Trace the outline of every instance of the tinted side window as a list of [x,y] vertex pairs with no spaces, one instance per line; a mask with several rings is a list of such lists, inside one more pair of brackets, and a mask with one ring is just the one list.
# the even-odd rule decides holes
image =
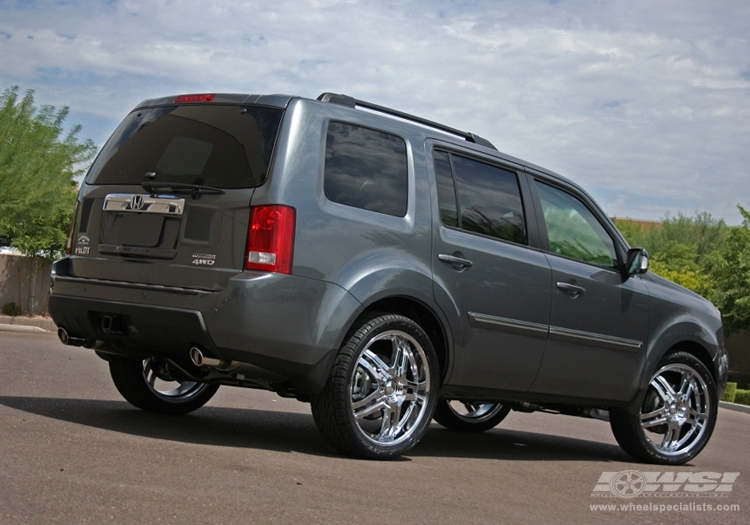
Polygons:
[[547,230],[550,245],[550,249],[553,253],[586,262],[609,267],[617,267],[617,256],[612,239],[591,211],[577,198],[561,190],[537,181],[536,185],[538,190]]
[[397,136],[366,128],[338,122],[330,122],[327,133],[324,178],[324,191],[327,198],[332,201],[351,206],[396,216],[405,216],[407,208],[407,158],[405,141]]
[[462,229],[521,244],[527,244],[524,215],[517,175],[510,171],[488,164],[457,155],[436,151],[434,155],[441,219],[443,223],[449,226],[456,226]]

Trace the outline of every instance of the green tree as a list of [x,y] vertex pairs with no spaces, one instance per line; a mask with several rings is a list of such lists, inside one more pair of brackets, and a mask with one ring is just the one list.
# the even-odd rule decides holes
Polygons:
[[615,224],[631,245],[647,249],[652,257],[666,250],[673,249],[674,243],[690,247],[694,255],[695,262],[701,264],[706,257],[721,246],[727,234],[728,228],[724,220],[716,218],[707,212],[700,212],[693,216],[687,216],[680,212],[675,217],[668,213],[660,223],[646,224],[626,219],[615,219]]
[[694,246],[669,240],[662,248],[650,261],[650,271],[705,296],[711,284],[711,278],[697,261],[698,257]]
[[707,296],[722,312],[725,330],[727,334],[746,331],[750,331],[750,212],[738,205],[744,221],[741,226],[730,228],[724,245],[706,261],[706,268],[709,272],[712,283]]
[[29,90],[19,99],[17,86],[4,90],[0,98],[0,237],[7,239],[25,255],[41,255],[50,258],[58,256],[66,243],[69,223],[76,196],[74,177],[82,173],[84,164],[91,160],[97,151],[91,140],[79,141],[80,125],[76,125],[66,135],[62,125],[68,114],[68,106],[58,110],[47,104],[38,109],[34,105],[33,91]]
[[631,245],[646,248],[651,256],[650,271],[692,290],[706,297],[712,285],[712,277],[705,267],[707,260],[724,245],[729,229],[723,219],[714,218],[710,213],[702,212],[690,217],[679,212],[675,217],[667,214],[661,223],[645,223],[616,218],[615,223]]

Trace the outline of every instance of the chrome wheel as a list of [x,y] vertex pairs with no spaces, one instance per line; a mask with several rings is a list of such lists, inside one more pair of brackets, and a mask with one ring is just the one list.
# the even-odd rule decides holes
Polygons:
[[490,403],[474,401],[452,400],[441,398],[438,403],[434,416],[435,421],[448,429],[470,432],[482,432],[495,427],[510,413],[510,407],[500,403]]
[[317,426],[326,440],[338,450],[354,456],[373,459],[394,459],[405,453],[419,441],[429,425],[437,400],[438,380],[438,361],[430,339],[422,328],[413,320],[397,314],[374,314],[370,317],[363,319],[336,356],[327,381],[322,391],[311,399],[312,413]]
[[502,404],[467,402],[452,400],[447,403],[451,410],[457,418],[473,423],[483,422],[491,419],[504,408]]
[[688,453],[698,444],[706,431],[709,420],[709,392],[705,381],[695,370],[686,364],[675,363],[661,367],[652,378],[640,415],[640,425],[649,444],[662,455],[673,456]]
[[203,383],[191,381],[181,376],[179,370],[164,360],[153,359],[141,360],[114,357],[109,360],[110,375],[119,392],[129,403],[143,410],[165,414],[186,414],[199,408],[209,401],[219,388],[218,384]]
[[391,330],[372,338],[359,355],[350,385],[351,410],[357,426],[362,435],[374,444],[384,446],[396,445],[409,439],[412,434],[426,415],[427,399],[430,389],[429,365],[423,348],[413,337],[402,331]]
[[143,378],[150,391],[156,396],[169,403],[184,403],[197,396],[211,386],[206,383],[201,383],[185,380],[179,380],[174,378],[170,367],[165,361],[143,360]]
[[628,408],[614,407],[610,409],[610,423],[614,436],[624,451],[640,461],[671,465],[683,464],[694,458],[708,442],[715,426],[718,409],[717,391],[713,377],[704,363],[688,352],[677,352],[665,356],[651,378],[646,390],[633,400]]

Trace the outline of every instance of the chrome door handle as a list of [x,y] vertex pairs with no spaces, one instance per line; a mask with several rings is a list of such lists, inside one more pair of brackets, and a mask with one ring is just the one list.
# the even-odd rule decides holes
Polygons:
[[578,285],[566,282],[557,282],[556,285],[559,289],[567,293],[570,297],[575,299],[580,296],[585,294],[585,288],[578,286]]
[[457,255],[445,254],[439,254],[438,259],[443,262],[450,264],[457,270],[461,270],[473,267],[473,262]]

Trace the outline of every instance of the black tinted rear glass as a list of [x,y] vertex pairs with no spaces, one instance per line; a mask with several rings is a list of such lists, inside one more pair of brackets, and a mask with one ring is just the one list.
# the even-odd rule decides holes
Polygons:
[[141,110],[131,113],[117,129],[95,162],[87,178],[88,184],[140,184],[146,180],[146,173],[156,172],[155,181],[200,184],[222,188],[254,187],[262,184],[266,177],[283,110],[271,108],[248,106],[201,105],[197,106],[173,106]]

